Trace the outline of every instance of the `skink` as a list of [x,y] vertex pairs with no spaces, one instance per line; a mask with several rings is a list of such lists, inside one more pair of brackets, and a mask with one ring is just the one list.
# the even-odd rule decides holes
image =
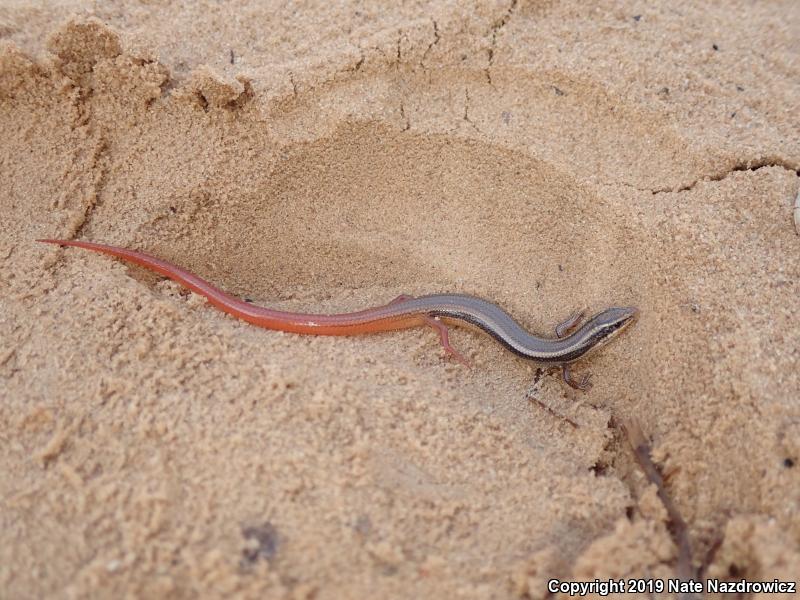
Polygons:
[[569,365],[585,357],[610,341],[636,320],[639,310],[633,307],[613,307],[596,314],[581,325],[582,312],[576,313],[556,328],[557,338],[551,339],[534,336],[521,327],[512,317],[497,305],[473,296],[457,294],[437,294],[415,297],[403,295],[388,304],[356,312],[330,315],[286,312],[253,305],[228,294],[189,271],[165,261],[138,251],[85,241],[43,239],[39,242],[83,248],[115,256],[163,275],[207,298],[212,305],[238,318],[264,328],[296,333],[318,335],[348,335],[396,330],[427,325],[439,331],[442,347],[465,365],[470,363],[450,346],[446,324],[474,326],[490,335],[508,350],[521,357],[545,365],[561,367],[564,381],[576,389],[590,388],[589,375],[576,382],[570,375]]

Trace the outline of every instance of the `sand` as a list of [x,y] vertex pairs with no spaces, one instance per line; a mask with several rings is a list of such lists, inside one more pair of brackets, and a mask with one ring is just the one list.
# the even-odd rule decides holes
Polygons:
[[[693,569],[702,577],[792,580],[800,571],[800,243],[791,215],[800,180],[800,8],[796,2],[729,2],[698,9],[693,2],[509,2],[278,6],[195,0],[179,3],[14,0],[0,8],[0,596],[4,598],[545,598],[549,578],[674,577],[679,559],[674,526],[654,485],[634,459],[622,424],[639,423],[668,494],[687,525]],[[464,292],[492,299],[543,336],[575,308],[637,305],[642,317],[632,329],[575,370],[594,373],[594,389],[580,394],[471,330],[453,330],[451,342],[475,363],[471,370],[446,358],[430,329],[345,338],[307,337],[258,329],[223,314],[177,285],[102,255],[36,244],[37,237],[85,238],[145,250],[189,268],[231,292],[268,306],[326,312],[355,310],[385,302],[401,293]]]

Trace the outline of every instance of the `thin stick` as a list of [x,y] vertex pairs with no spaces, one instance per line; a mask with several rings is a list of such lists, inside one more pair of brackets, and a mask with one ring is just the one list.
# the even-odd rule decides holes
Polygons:
[[[656,486],[658,495],[667,512],[669,523],[669,531],[678,549],[678,559],[676,573],[681,581],[695,580],[696,574],[692,565],[692,556],[687,525],[666,489],[662,475],[659,469],[652,460],[650,446],[637,420],[633,419],[622,425],[622,429],[630,445],[637,463],[644,473],[648,480]],[[682,594],[678,597],[685,599],[695,598],[694,594]]]

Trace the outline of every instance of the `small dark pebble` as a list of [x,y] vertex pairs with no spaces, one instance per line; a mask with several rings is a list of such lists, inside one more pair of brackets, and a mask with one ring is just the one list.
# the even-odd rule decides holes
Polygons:
[[641,15],[634,15],[633,18],[634,21],[639,22],[641,18]]
[[716,44],[712,44],[712,46],[713,50],[718,51],[719,49],[718,45]]
[[242,528],[242,535],[247,540],[256,540],[259,545],[255,548],[246,548],[243,552],[244,560],[250,563],[253,563],[260,558],[269,560],[276,554],[279,541],[277,529],[268,521],[259,526],[248,527]]
[[354,525],[354,529],[363,536],[368,536],[372,529],[372,524],[369,516],[365,515],[360,515],[357,519]]
[[783,466],[787,468],[791,468],[795,466],[795,462],[792,458],[788,457],[786,458],[785,458],[783,462]]

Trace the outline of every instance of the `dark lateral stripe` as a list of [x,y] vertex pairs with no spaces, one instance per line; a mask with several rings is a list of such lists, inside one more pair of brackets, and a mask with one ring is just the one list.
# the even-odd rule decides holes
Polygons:
[[559,364],[574,361],[578,359],[587,352],[589,346],[585,345],[562,354],[547,356],[530,355],[520,350],[514,346],[504,337],[487,323],[472,313],[443,309],[440,309],[429,312],[430,315],[460,320],[478,327],[489,335],[505,348],[516,355],[529,360],[544,364]]

